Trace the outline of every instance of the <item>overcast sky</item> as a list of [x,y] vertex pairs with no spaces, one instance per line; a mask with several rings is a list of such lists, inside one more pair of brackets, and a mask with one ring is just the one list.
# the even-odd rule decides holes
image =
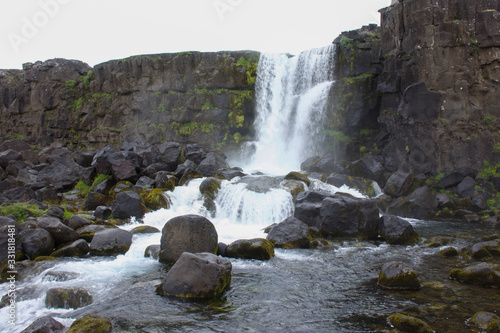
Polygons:
[[189,51],[255,50],[265,52],[288,52],[294,54],[306,49],[327,45],[343,31],[352,30],[370,23],[379,23],[379,9],[391,5],[389,0],[174,0],[0,0],[0,68],[21,68],[23,63],[56,58],[79,59],[92,66],[108,60],[124,58],[132,55]]

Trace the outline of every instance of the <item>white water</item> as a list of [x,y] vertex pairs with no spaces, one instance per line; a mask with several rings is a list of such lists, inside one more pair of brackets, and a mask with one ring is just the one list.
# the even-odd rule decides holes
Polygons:
[[316,154],[322,150],[319,143],[321,129],[324,122],[328,103],[328,97],[333,80],[334,45],[306,51],[293,58],[285,54],[262,54],[259,63],[256,86],[257,114],[255,125],[257,132],[257,141],[253,143],[256,152],[248,168],[275,174],[283,174],[293,170],[300,170],[300,163],[307,158]]

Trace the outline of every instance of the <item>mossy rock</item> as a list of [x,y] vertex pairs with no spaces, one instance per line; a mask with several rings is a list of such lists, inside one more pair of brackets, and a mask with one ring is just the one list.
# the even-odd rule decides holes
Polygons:
[[446,245],[454,241],[454,239],[449,237],[433,237],[433,238],[427,241],[425,246],[428,247],[441,247]]
[[450,271],[450,278],[457,280],[462,283],[476,285],[486,287],[500,287],[500,266],[486,263],[481,263],[474,265],[461,269],[454,269]]
[[141,195],[144,203],[147,207],[153,210],[158,210],[163,208],[165,209],[169,209],[170,207],[170,202],[163,192],[163,190],[158,188],[155,188],[155,189],[143,191]]
[[395,290],[415,290],[420,289],[420,282],[417,275],[412,268],[404,263],[394,261],[384,264],[379,274],[378,283],[379,287],[384,289]]
[[402,314],[395,314],[388,317],[389,323],[393,326],[399,331],[403,332],[422,333],[431,333],[435,331],[425,322],[418,318]]
[[100,317],[94,314],[92,314],[80,318],[75,321],[70,327],[66,333],[93,333],[97,332],[102,333],[111,333],[113,329],[111,321],[108,319]]
[[227,250],[227,256],[234,258],[250,259],[263,260],[268,260],[274,257],[274,244],[270,241],[266,239],[258,238],[253,239],[245,240],[238,240],[228,245]]
[[307,175],[303,174],[299,172],[291,172],[287,174],[284,179],[287,180],[296,180],[304,182],[307,186],[310,186],[310,181]]
[[215,178],[211,177],[205,179],[200,185],[199,189],[201,193],[202,194],[207,196],[212,199],[215,199],[216,196],[221,187],[221,181]]
[[486,328],[486,333],[500,333],[500,320],[495,319],[490,322]]
[[438,250],[438,254],[445,257],[455,257],[459,255],[459,253],[457,249],[453,247],[447,247],[443,249],[439,251]]
[[114,199],[118,193],[129,191],[131,191],[133,184],[129,181],[120,181],[114,186],[113,186],[109,192],[110,197]]
[[131,229],[132,234],[144,234],[159,233],[160,231],[160,230],[154,227],[146,225],[141,226],[135,227],[132,231]]
[[293,198],[295,199],[299,193],[305,191],[306,189],[304,182],[296,180],[285,180],[280,184],[289,190]]
[[473,315],[468,322],[469,325],[474,325],[483,330],[487,328],[491,322],[495,321],[500,322],[500,317],[492,313],[483,311],[480,311]]
[[47,308],[55,308],[74,309],[89,305],[93,302],[93,298],[85,289],[79,288],[52,288],[47,291],[46,295],[45,304]]
[[194,170],[188,168],[179,181],[179,184],[177,185],[181,186],[187,184],[190,180],[198,178],[203,178],[204,176],[200,173]]

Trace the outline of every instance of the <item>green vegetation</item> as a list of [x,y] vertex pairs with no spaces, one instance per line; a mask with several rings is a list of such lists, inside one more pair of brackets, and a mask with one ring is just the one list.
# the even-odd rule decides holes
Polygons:
[[44,212],[35,205],[24,203],[14,203],[8,205],[0,206],[0,215],[13,215],[17,220],[20,223],[24,222],[29,216],[36,217],[41,217]]
[[78,85],[78,81],[76,80],[67,80],[65,83],[66,87],[70,88],[68,89],[73,89]]
[[85,197],[90,190],[90,186],[86,184],[86,183],[81,180],[75,185],[74,189],[79,191],[79,195],[83,198]]
[[202,107],[202,111],[210,110],[215,108],[210,99],[209,97],[205,102],[203,106]]
[[236,65],[238,67],[245,67],[246,69],[246,80],[248,85],[252,86],[255,84],[256,80],[258,64],[258,59],[254,57],[246,58],[241,56]]
[[351,142],[351,138],[348,136],[343,132],[338,130],[333,130],[328,129],[324,130],[324,134],[325,134],[336,139],[338,141],[343,143],[347,143]]
[[[339,43],[340,49],[341,50],[340,59],[341,62],[348,61],[350,65],[350,70],[353,71],[354,69],[354,61],[357,54],[357,46],[359,42],[345,36],[342,36]],[[349,56],[349,59],[346,58]]]
[[84,101],[83,97],[80,97],[79,99],[74,102],[73,106],[73,110],[76,112],[80,111],[83,106]]
[[83,83],[84,89],[89,90],[90,88],[90,82],[95,78],[94,74],[92,70],[89,70],[89,71],[85,77],[83,79]]

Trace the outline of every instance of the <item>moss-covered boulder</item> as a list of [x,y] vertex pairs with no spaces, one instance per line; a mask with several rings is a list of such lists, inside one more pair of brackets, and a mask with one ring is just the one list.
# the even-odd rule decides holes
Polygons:
[[98,256],[115,256],[121,254],[125,254],[129,249],[132,243],[132,239],[133,235],[131,232],[121,229],[117,228],[108,228],[96,232],[94,236],[90,245],[90,254]]
[[304,182],[308,187],[310,184],[310,180],[306,175],[299,172],[290,172],[283,178],[286,180],[296,180]]
[[453,269],[450,273],[450,277],[462,283],[476,285],[486,287],[500,287],[500,266],[486,263],[481,263],[466,267],[462,269]]
[[90,249],[88,244],[85,240],[81,239],[79,239],[67,245],[65,245],[53,252],[52,252],[51,256],[56,257],[82,257],[89,253]]
[[424,333],[431,333],[435,331],[425,322],[418,318],[402,314],[395,314],[388,317],[388,322],[393,326],[399,331],[401,332]]
[[172,173],[164,171],[161,171],[156,174],[155,179],[155,187],[161,189],[165,191],[173,191],[177,185],[179,181]]
[[306,189],[305,183],[301,181],[295,180],[285,180],[280,184],[284,187],[290,192],[294,200],[295,198],[296,200],[297,195],[301,192],[305,191]]
[[81,288],[52,288],[47,291],[46,295],[45,304],[47,308],[55,308],[74,309],[86,306],[93,302],[93,298],[85,289]]
[[396,216],[388,215],[384,215],[380,220],[380,235],[388,244],[395,245],[406,245],[418,243],[420,240],[419,234],[415,231],[410,223]]
[[447,247],[438,251],[438,254],[445,257],[455,257],[459,255],[459,253],[457,249],[453,247]]
[[220,295],[228,286],[231,280],[232,265],[228,259],[217,256],[211,253],[198,253],[196,254],[185,252],[179,258],[169,271],[161,283],[157,288],[157,294],[164,296],[171,296],[185,298],[211,298]]
[[487,327],[486,328],[486,333],[500,333],[500,321],[499,319],[495,319],[488,323]]
[[258,238],[253,239],[243,240],[238,240],[228,245],[226,252],[227,256],[233,258],[253,259],[260,260],[268,260],[274,257],[274,244],[270,241],[266,239]]
[[481,311],[474,314],[469,320],[467,324],[472,325],[484,330],[487,329],[488,325],[492,322],[496,321],[500,321],[500,317],[499,317],[493,313]]
[[420,289],[420,282],[417,275],[413,269],[405,263],[393,261],[383,265],[379,274],[378,282],[378,286],[383,289],[396,290],[413,290]]
[[142,234],[159,233],[160,231],[160,230],[154,227],[146,225],[142,225],[142,226],[135,227],[132,231],[131,229],[132,234]]
[[221,187],[221,181],[215,178],[211,177],[210,177],[208,178],[207,178],[200,184],[199,189],[202,195],[205,195],[214,200],[216,196]]
[[131,191],[133,186],[133,184],[129,181],[120,181],[109,190],[109,196],[114,199],[115,198],[117,194],[128,191]]
[[163,208],[165,209],[169,209],[170,207],[170,202],[163,192],[163,190],[158,188],[155,188],[155,189],[143,191],[141,195],[144,203],[147,207],[153,210],[158,210]]
[[496,239],[496,240],[481,242],[474,244],[471,249],[471,255],[473,258],[478,260],[490,258],[494,256],[500,256],[500,239]]
[[100,317],[94,314],[92,314],[80,318],[75,321],[70,327],[66,333],[93,333],[97,332],[102,333],[111,333],[113,329],[111,321],[108,319]]

